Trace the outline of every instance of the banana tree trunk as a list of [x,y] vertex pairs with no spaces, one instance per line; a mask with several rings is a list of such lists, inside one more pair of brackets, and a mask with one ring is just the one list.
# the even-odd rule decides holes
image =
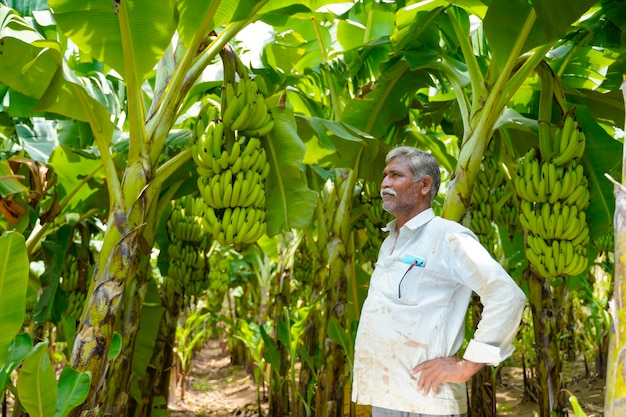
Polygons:
[[333,218],[329,242],[328,274],[327,301],[324,305],[328,306],[324,314],[321,328],[324,339],[320,347],[323,354],[323,362],[318,382],[319,386],[316,400],[318,417],[339,417],[343,415],[343,408],[346,379],[346,352],[344,347],[334,341],[330,341],[328,330],[330,321],[334,319],[340,328],[347,329],[348,284],[350,280],[350,275],[349,267],[353,264],[352,259],[354,255],[354,240],[352,234],[351,214],[353,203],[353,192],[356,184],[357,172],[353,168],[346,173],[341,173],[337,176],[335,184],[337,191],[337,203]]
[[556,319],[554,312],[553,295],[549,282],[528,269],[525,273],[530,290],[529,303],[532,313],[537,359],[537,378],[539,382],[538,402],[540,417],[551,417],[553,412],[558,416],[567,416],[567,412],[561,403],[558,393],[561,387],[560,375],[561,369]]
[[[487,366],[472,377],[471,384],[471,393],[469,400],[470,415],[473,416],[496,417],[495,378],[493,367]],[[482,313],[482,308],[479,297],[473,293],[471,310],[472,316],[472,325],[475,326],[480,320]]]
[[[343,408],[344,388],[346,383],[345,360],[346,353],[343,347],[333,341],[327,341],[323,351],[324,357],[319,382],[317,415],[321,417],[339,417],[343,415]],[[326,313],[328,318],[337,320],[338,324],[341,328],[346,328],[347,292],[349,277],[346,273],[346,267],[349,263],[347,258],[352,252],[344,245],[343,241],[337,241],[333,243],[336,249],[330,260],[330,279],[335,285],[329,292],[328,306],[330,307]],[[328,329],[328,321],[327,319],[324,329]]]
[[[626,415],[626,260],[623,255],[626,251],[626,187],[614,180],[616,203],[614,218],[615,253],[614,288],[611,306],[612,316],[612,321],[609,339],[609,350],[607,370],[605,404],[605,417],[616,417]],[[622,183],[626,182],[626,150],[623,155],[622,172]],[[626,104],[626,75],[625,80],[621,87]]]
[[[313,311],[307,319],[307,326],[303,336],[303,346],[309,357],[314,358],[317,347],[317,328],[316,324],[317,322],[314,317],[318,315]],[[313,369],[307,361],[303,361],[300,370],[298,378],[298,392],[301,399],[308,399],[311,385],[314,384],[315,369]],[[304,401],[300,401],[297,406],[298,407],[297,411],[299,416],[307,416],[307,405]]]
[[121,417],[128,417],[129,395],[131,388],[131,382],[133,378],[133,357],[139,326],[143,301],[146,293],[149,276],[145,276],[149,265],[149,257],[142,253],[137,256],[141,258],[138,270],[129,271],[129,276],[133,275],[128,284],[131,291],[125,291],[123,298],[123,306],[120,311],[122,316],[118,328],[123,348],[109,369],[106,379],[107,388],[105,392],[105,396],[102,400],[104,413]]
[[[153,408],[154,398],[161,397],[168,400],[170,396],[171,378],[171,373],[174,362],[174,349],[176,336],[177,322],[183,307],[183,299],[182,294],[176,292],[170,297],[161,297],[162,305],[166,308],[159,324],[158,334],[147,371],[145,379],[140,382],[142,397],[139,403],[132,398],[130,400],[128,415],[136,417],[150,416]],[[167,406],[167,400],[164,406],[166,412]]]
[[[289,350],[277,335],[276,340],[279,359],[279,368],[278,373],[281,378],[270,378],[270,385],[269,416],[277,416],[275,417],[290,415],[289,386],[291,385],[287,383],[289,376]],[[277,324],[284,319],[284,309],[289,307],[290,289],[290,280],[283,277],[283,274],[276,274],[276,280],[278,281],[274,287],[278,292],[274,297],[272,316]]]
[[626,415],[626,293],[626,260],[622,254],[626,252],[626,190],[621,186],[616,186],[615,235],[615,249],[614,294],[611,307],[612,315],[612,322],[610,331],[608,363],[607,368],[605,405],[605,417],[616,417]]
[[[326,279],[326,273],[317,245],[319,241],[315,241],[311,233],[306,232],[302,244],[308,245],[312,253],[312,265],[310,278],[308,282],[310,286],[310,295],[309,302],[316,306],[307,317],[306,324],[306,330],[303,335],[303,345],[305,350],[310,358],[317,358],[317,352],[319,348],[321,315],[321,306],[317,301],[322,293],[322,284]],[[302,361],[298,382],[298,390],[300,397],[306,400],[299,402],[298,409],[299,416],[304,416],[308,415],[309,404],[307,402],[312,391],[312,386],[315,386],[317,370],[314,364],[309,363],[309,361]],[[317,217],[319,223],[321,216],[319,211]]]
[[[72,367],[81,372],[89,371],[92,375],[91,388],[87,399],[72,411],[71,416],[97,416],[102,410],[101,393],[105,388],[105,379],[109,365],[108,354],[113,337],[126,286],[133,284],[132,280],[136,279],[140,260],[138,254],[146,241],[142,234],[143,228],[139,226],[146,223],[145,215],[152,199],[141,191],[147,183],[148,171],[142,161],[138,160],[127,168],[123,184],[125,201],[115,201],[105,233],[103,244],[87,299],[85,310],[76,336],[70,360]],[[150,196],[155,191],[151,189]]]
[[565,353],[565,361],[574,361],[576,358],[576,347],[573,335],[574,328],[573,323],[573,311],[572,296],[565,283],[553,288],[554,294],[554,301],[556,317],[556,323],[560,326],[557,330],[561,336],[568,336],[566,337],[559,337],[560,343],[560,351]]

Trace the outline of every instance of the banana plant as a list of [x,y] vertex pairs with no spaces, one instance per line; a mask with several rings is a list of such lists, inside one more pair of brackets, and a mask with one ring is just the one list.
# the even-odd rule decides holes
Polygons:
[[[295,136],[304,137],[308,154],[319,151],[314,168],[355,167],[353,163],[368,139],[358,166],[359,175],[377,179],[384,148],[403,142],[429,147],[452,173],[443,215],[457,221],[468,204],[478,165],[495,129],[509,153],[505,162],[514,169],[515,161],[536,139],[534,97],[538,90],[533,73],[540,60],[549,60],[565,83],[567,100],[577,105],[586,134],[595,138],[586,154],[586,167],[593,173],[594,203],[590,208],[594,233],[601,234],[612,219],[612,192],[603,174],[613,168],[621,145],[607,134],[622,124],[623,103],[615,103],[615,74],[622,74],[611,52],[624,50],[611,31],[620,26],[619,2],[574,1],[564,5],[547,0],[495,0],[487,6],[471,1],[448,2],[433,0],[402,7],[395,3],[360,2],[344,13],[320,9],[327,1],[290,4],[282,0],[194,2],[102,1],[49,1],[53,14],[37,14],[37,27],[50,34],[60,29],[82,53],[91,55],[102,67],[115,69],[107,82],[125,92],[118,103],[93,85],[98,84],[68,65],[64,37],[44,36],[7,6],[0,6],[0,80],[15,112],[76,120],[84,148],[94,144],[102,166],[96,175],[107,185],[103,213],[107,230],[84,321],[74,349],[73,364],[94,374],[92,394],[105,378],[124,394],[129,378],[119,377],[135,345],[139,313],[149,277],[139,271],[148,265],[146,253],[152,248],[160,214],[175,195],[189,192],[193,171],[188,144],[172,131],[183,111],[192,108],[194,82],[198,90],[213,92],[200,76],[230,39],[258,17],[284,32],[263,57],[270,68],[257,71],[270,95],[299,80],[298,88],[288,88],[286,98],[298,125],[287,123],[274,138],[298,147],[298,158],[275,151],[272,201],[271,232],[308,223],[315,201],[307,187],[301,159],[305,147]],[[107,377],[110,366],[105,354],[120,323],[126,349]],[[459,137],[460,154],[448,155],[441,141]],[[83,409],[95,409],[100,400],[90,396]],[[305,90],[310,85],[322,85],[310,94]],[[337,33],[330,31],[330,21],[337,22]],[[590,10],[584,22],[576,22],[585,11]],[[34,244],[43,234],[31,234]],[[37,145],[25,149],[35,155]],[[177,29],[179,42],[172,38]]]
[[[469,206],[471,191],[483,155],[492,137],[502,138],[505,158],[502,162],[513,169],[517,158],[536,143],[537,115],[528,97],[538,94],[535,71],[542,62],[548,61],[555,66],[567,85],[566,97],[576,105],[585,130],[594,140],[586,154],[585,167],[591,174],[593,193],[590,214],[594,237],[603,234],[610,224],[612,210],[611,191],[602,180],[602,172],[620,165],[616,157],[619,144],[598,129],[599,125],[592,115],[599,99],[591,83],[575,83],[564,68],[573,66],[586,55],[593,54],[592,48],[584,43],[592,38],[592,26],[601,24],[597,18],[605,13],[601,5],[593,8],[595,1],[581,1],[561,7],[549,1],[494,1],[485,9],[466,2],[457,2],[453,5],[440,1],[427,1],[401,9],[366,2],[349,10],[349,20],[317,13],[307,25],[301,15],[285,26],[311,41],[306,45],[317,44],[317,49],[306,49],[291,62],[271,62],[287,71],[310,62],[340,61],[339,53],[328,53],[326,33],[315,26],[317,20],[338,18],[337,41],[347,49],[342,56],[349,64],[342,68],[340,63],[328,66],[345,77],[349,75],[358,87],[348,93],[339,94],[335,84],[326,81],[323,70],[315,81],[325,85],[330,94],[294,98],[300,112],[317,116],[327,107],[333,110],[324,116],[331,117],[393,144],[414,139],[398,127],[418,123],[417,129],[426,129],[430,120],[456,118],[446,121],[454,127],[447,129],[458,137],[460,153],[454,158],[442,216],[458,221]],[[590,8],[594,16],[580,24],[581,34],[575,47],[568,49],[569,38],[558,39]],[[605,105],[613,123],[619,126],[620,103],[616,103],[614,94],[609,94]],[[355,68],[375,73],[375,88],[360,83]],[[388,36],[387,41],[370,42],[374,23],[390,22],[394,23],[378,25],[377,29]],[[446,155],[434,140],[425,143],[434,153]],[[607,12],[611,17],[620,7],[607,5]],[[319,142],[327,143],[326,138],[318,129]],[[448,107],[432,105],[434,101],[448,103]],[[609,60],[597,63],[604,68],[610,64]],[[608,78],[600,77],[604,85],[611,83]],[[554,403],[546,399],[548,409]],[[600,154],[609,159],[595,159]],[[517,113],[521,108],[526,116]],[[429,92],[437,89],[434,97]],[[428,99],[420,100],[422,93]],[[497,129],[502,135],[493,135]]]
[[[31,416],[46,417],[65,417],[74,408],[84,401],[89,391],[91,377],[89,373],[78,372],[70,367],[65,367],[57,382],[49,352],[49,340],[40,341],[34,347],[29,334],[20,332],[24,318],[26,305],[26,292],[29,268],[25,240],[21,234],[16,232],[5,232],[0,239],[0,302],[4,306],[0,315],[0,322],[2,326],[2,339],[0,339],[0,391],[4,393],[7,387],[13,392],[18,404]],[[12,378],[14,371],[18,382],[13,385]]]
[[[29,98],[30,112],[47,112],[86,123],[90,128],[106,181],[108,202],[103,243],[81,325],[76,336],[71,359],[72,367],[93,373],[91,394],[76,413],[97,409],[104,399],[98,398],[108,373],[120,393],[127,392],[129,378],[119,373],[128,372],[139,321],[139,314],[149,277],[141,271],[148,263],[147,255],[155,240],[156,223],[181,183],[194,180],[185,173],[192,172],[190,147],[182,146],[172,158],[163,158],[170,132],[188,92],[224,46],[251,22],[286,5],[279,1],[243,2],[228,1],[214,2],[208,7],[192,1],[150,3],[146,1],[104,3],[95,1],[49,1],[53,24],[47,28],[62,31],[78,49],[115,71],[123,81],[125,121],[116,117],[114,126],[105,97],[85,88],[89,84],[66,64],[63,36],[46,38],[11,8],[0,5],[2,49],[2,82],[13,91]],[[292,193],[306,194],[306,183],[290,178],[290,189],[281,188],[282,175],[292,175],[275,165],[273,188],[283,196],[271,210],[278,227],[306,224],[306,199],[290,198]],[[123,351],[117,361],[110,363],[106,355],[116,329],[120,329],[124,345],[132,349]],[[111,151],[115,137],[121,134],[127,144],[122,161],[116,161]],[[282,129],[278,125],[276,137],[284,141],[299,140],[292,129]],[[149,96],[144,95],[144,84],[157,68]],[[295,200],[305,210],[296,212],[288,210]],[[218,35],[211,35],[212,30],[223,27]],[[274,161],[286,165],[294,161]],[[124,400],[115,406],[124,408]]]
[[[607,388],[605,396],[605,416],[610,417],[616,417],[626,412],[625,397],[626,399],[626,378],[621,370],[624,368],[623,353],[626,349],[626,333],[623,327],[623,322],[626,315],[626,300],[624,296],[624,287],[626,283],[626,264],[622,255],[626,249],[626,234],[624,230],[624,222],[626,214],[626,194],[624,184],[626,177],[626,154],[622,154],[624,161],[620,183],[614,179],[616,199],[615,226],[615,246],[614,289],[613,305],[611,310],[612,322],[610,331],[608,364],[607,369]],[[622,87],[623,98],[626,105],[626,80]]]

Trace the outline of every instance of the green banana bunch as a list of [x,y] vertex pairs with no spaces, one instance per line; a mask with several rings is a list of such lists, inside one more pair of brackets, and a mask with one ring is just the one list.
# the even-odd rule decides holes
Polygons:
[[577,275],[583,273],[586,269],[588,262],[587,250],[584,246],[575,244],[573,241],[567,240],[554,239],[547,241],[541,237],[529,232],[526,237],[526,242],[527,246],[526,253],[527,258],[532,269],[542,277],[555,279],[560,276],[571,275]]
[[577,206],[558,202],[554,205],[547,203],[533,205],[533,204],[524,200],[520,203],[521,211],[519,218],[523,228],[546,240],[556,239],[573,241],[582,233],[587,229],[586,213],[583,209],[579,211]]
[[87,293],[82,291],[72,291],[67,294],[67,299],[68,305],[65,314],[70,317],[74,319],[76,323],[80,322],[86,299]]
[[265,210],[252,205],[246,207],[238,206],[221,209],[207,208],[205,215],[203,219],[204,228],[223,246],[234,245],[236,249],[240,249],[244,244],[254,243],[266,233],[266,215]]
[[505,180],[505,176],[503,171],[496,159],[489,150],[485,155],[483,160],[481,164],[481,172],[483,172],[485,180],[483,181],[492,189],[494,189],[501,185]]
[[588,265],[587,248],[590,241],[586,213],[590,197],[588,180],[585,175],[583,166],[580,161],[585,149],[585,135],[580,129],[571,110],[565,116],[561,127],[551,130],[551,141],[541,141],[541,155],[537,155],[536,148],[531,149],[520,162],[515,180],[515,189],[521,198],[519,220],[523,228],[527,231],[526,244],[526,255],[532,270],[549,279],[566,275],[576,275],[584,272]]
[[314,271],[313,260],[309,249],[304,239],[302,239],[295,253],[293,268],[293,278],[298,283],[306,284],[313,281]]
[[469,227],[477,236],[484,235],[492,235],[493,231],[493,226],[488,216],[484,212],[480,210],[473,210],[471,213],[471,218],[469,223]]
[[203,220],[207,208],[203,199],[192,195],[188,195],[172,202],[172,211],[166,222],[169,240],[169,245],[167,249],[169,257],[169,263],[168,270],[161,287],[162,292],[168,297],[178,294],[189,300],[189,297],[197,297],[199,288],[203,288],[197,281],[204,282],[207,270],[206,261],[206,255],[210,242],[206,235]]
[[577,121],[574,117],[573,111],[569,111],[565,116],[562,126],[555,131],[553,141],[553,155],[550,161],[557,166],[562,166],[573,160],[580,160],[584,153],[586,141],[585,134],[581,131]]
[[207,102],[203,104],[203,105],[197,116],[195,124],[193,128],[193,136],[192,140],[200,138],[205,132],[210,122],[216,120],[219,115],[219,109],[215,106],[213,102]]
[[361,206],[366,217],[374,225],[379,228],[386,226],[393,218],[389,213],[385,211],[382,207],[383,200],[379,192],[379,187],[374,181],[363,181],[359,195]]
[[364,219],[362,232],[361,244],[360,251],[365,261],[370,262],[373,267],[378,257],[379,250],[385,237],[385,235],[381,228],[376,226],[368,219]]
[[207,273],[206,258],[205,252],[196,252],[192,246],[183,244],[182,249],[182,258],[172,258],[170,261],[167,274],[167,280],[163,280],[166,286],[163,290],[167,295],[180,294],[184,297],[186,302],[190,302],[194,297],[196,298],[202,295],[206,288]]
[[265,189],[263,173],[251,169],[244,172],[240,171],[235,175],[229,168],[218,175],[215,175],[210,179],[203,177],[199,177],[198,182],[198,189],[207,206],[216,209],[242,207],[247,207],[251,206],[259,208],[265,206]]
[[88,244],[73,244],[68,249],[61,272],[60,277],[59,285],[61,289],[66,294],[68,305],[65,311],[66,315],[73,318],[76,322],[80,321],[85,302],[88,289],[88,278],[94,263],[94,257],[91,249],[87,249]]
[[491,252],[493,252],[498,242],[496,231],[492,223],[500,206],[495,205],[500,201],[501,197],[496,194],[500,189],[505,180],[504,172],[498,164],[491,150],[487,150],[481,162],[481,165],[472,189],[470,203],[471,209],[464,221],[468,227],[475,233],[481,243]]
[[245,147],[238,157],[241,168],[236,172],[229,168],[210,178],[199,177],[198,182],[199,191],[207,206],[203,220],[205,228],[222,245],[234,245],[240,249],[242,245],[256,242],[265,232],[266,228],[265,211],[266,198],[265,187],[265,181],[269,173],[269,162],[258,138],[250,137]]
[[500,185],[491,190],[489,197],[489,203],[493,208],[493,214],[492,221],[498,226],[505,226],[511,235],[521,227],[519,220],[519,202],[512,183],[507,177]]
[[68,254],[63,268],[62,275],[60,283],[61,288],[68,294],[74,292],[79,291],[79,278],[78,263],[76,257],[73,255]]
[[193,242],[197,243],[204,239],[204,232],[202,223],[202,219],[205,208],[202,199],[188,195],[179,200],[172,202],[173,209],[167,221],[166,225],[171,241],[178,241]]
[[260,137],[265,136],[274,128],[274,121],[265,101],[265,98],[258,88],[256,83],[252,80],[248,78],[241,78],[235,87],[232,83],[226,83],[225,88],[225,105],[221,114],[222,122],[232,131],[237,131],[246,136],[253,136]]
[[[196,139],[192,146],[192,157],[195,163],[198,174],[202,176],[209,177],[219,172],[228,167],[228,162],[230,158],[229,152],[223,152],[224,134],[225,124],[218,120],[210,119],[204,131],[196,137]],[[211,114],[217,114],[216,110]]]
[[514,186],[517,193],[521,199],[532,202],[543,203],[548,201],[548,185],[547,178],[542,175],[542,168],[540,165],[537,153],[537,149],[533,147],[522,158],[518,166],[517,173],[514,179]]
[[[273,129],[274,121],[264,97],[253,80],[243,76],[236,84],[226,83],[223,89],[222,106],[219,112],[214,106],[207,105],[201,110],[195,129],[195,140],[192,146],[192,154],[199,176],[197,182],[199,192],[208,208],[202,219],[202,226],[219,242],[224,245],[234,244],[238,248],[247,243],[252,243],[265,233],[266,226],[264,210],[266,201],[265,182],[270,170],[270,165],[260,138],[266,135]],[[182,233],[186,236],[191,233],[186,230],[190,226],[182,226]],[[260,225],[250,223],[251,217]]]
[[503,205],[499,211],[494,221],[498,226],[504,226],[508,228],[511,235],[517,230],[519,230],[521,226],[519,216],[520,218],[519,206],[517,203],[517,201],[512,199],[516,204],[508,203]]
[[[561,200],[566,200],[570,203],[578,202],[582,206],[588,198],[588,182],[584,175],[583,166],[574,160],[562,165],[557,165],[552,161],[540,163],[537,157],[536,148],[532,148],[522,159],[518,167],[518,173],[514,180],[515,189],[518,195],[524,200],[537,203],[543,203],[548,202],[553,204]],[[583,190],[587,188],[587,193]]]
[[600,254],[612,254],[615,250],[615,246],[614,233],[612,229],[610,231],[593,240],[592,244],[595,250]]
[[224,298],[230,287],[231,275],[231,270],[234,258],[237,254],[227,247],[222,247],[217,242],[209,253],[208,264],[209,269],[206,282],[204,285],[205,290],[208,296],[208,307],[211,311],[218,312],[222,309]]
[[[368,263],[372,265],[376,262],[379,249],[387,233],[382,230],[394,217],[387,212],[382,207],[383,200],[380,194],[380,185],[374,181],[362,181],[358,195],[359,203],[364,215],[360,217],[354,225],[359,246],[359,252],[363,259],[364,263]],[[331,207],[333,203],[336,204],[336,190],[328,188],[328,194],[326,202],[326,207]]]

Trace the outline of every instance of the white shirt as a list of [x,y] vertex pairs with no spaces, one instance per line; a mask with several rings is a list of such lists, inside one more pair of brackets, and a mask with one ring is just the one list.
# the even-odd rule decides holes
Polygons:
[[430,359],[455,356],[464,339],[464,326],[472,290],[479,295],[484,308],[477,329],[464,354],[465,359],[475,362],[496,365],[511,355],[514,349],[512,342],[517,332],[525,302],[525,295],[509,275],[479,242],[473,232],[458,223],[435,216],[433,210],[429,209],[417,215],[396,232],[396,219],[389,224],[390,235],[383,242],[363,307],[356,337],[352,397],[353,402],[402,411],[427,414],[454,414],[467,412],[467,398],[465,384],[442,383],[436,397],[431,390],[427,395],[417,389],[419,375],[411,376],[410,372],[415,366]]

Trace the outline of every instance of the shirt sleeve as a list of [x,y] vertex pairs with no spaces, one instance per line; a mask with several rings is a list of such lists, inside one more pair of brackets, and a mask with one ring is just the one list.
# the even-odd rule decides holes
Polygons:
[[504,269],[472,235],[463,233],[456,239],[450,240],[458,243],[458,247],[452,250],[459,253],[451,259],[456,259],[460,265],[456,265],[457,278],[477,293],[483,306],[481,318],[464,354],[464,358],[473,362],[482,363],[496,366],[511,355],[514,350],[513,342],[517,333],[526,301],[526,296],[512,278]]

